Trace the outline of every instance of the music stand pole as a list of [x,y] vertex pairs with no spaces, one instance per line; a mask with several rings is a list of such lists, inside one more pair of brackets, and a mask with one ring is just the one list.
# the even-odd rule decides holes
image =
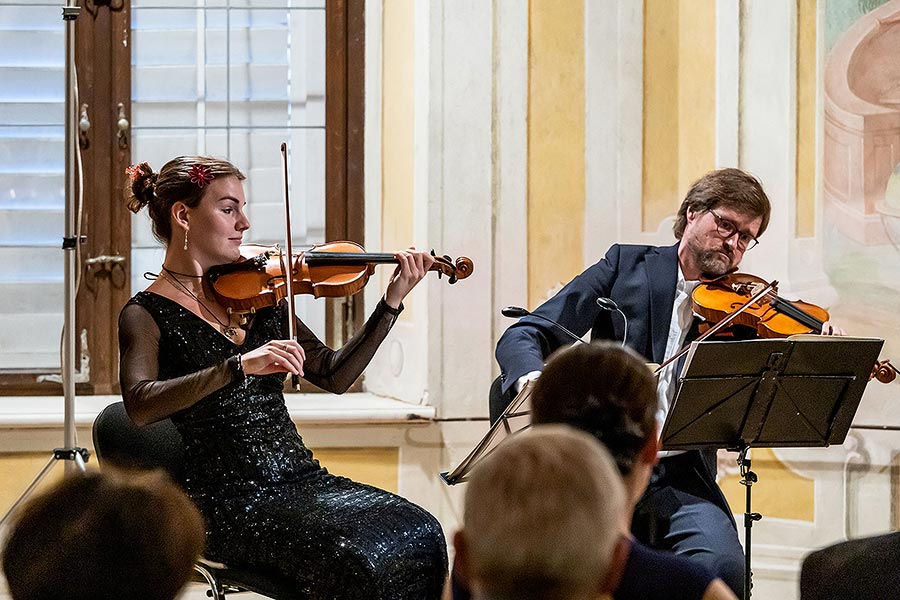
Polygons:
[[751,537],[753,522],[761,520],[763,515],[751,511],[751,495],[752,485],[758,481],[757,475],[751,469],[751,460],[745,457],[750,447],[745,445],[740,450],[737,461],[742,478],[739,482],[746,487],[744,522],[745,532],[745,559],[744,590],[743,599],[748,600],[751,596],[752,579],[751,566]]
[[64,398],[64,447],[55,449],[53,455],[45,466],[24,492],[13,504],[0,521],[0,527],[32,493],[58,460],[65,460],[65,474],[85,472],[85,462],[90,456],[86,449],[76,447],[76,435],[74,419],[75,401],[75,309],[76,249],[81,240],[77,239],[76,219],[77,213],[75,197],[76,191],[76,146],[78,139],[77,130],[74,63],[75,59],[75,22],[80,12],[77,0],[67,0],[62,10],[62,17],[65,23],[65,173],[65,232],[62,244],[64,252],[64,322],[61,365],[61,376]]

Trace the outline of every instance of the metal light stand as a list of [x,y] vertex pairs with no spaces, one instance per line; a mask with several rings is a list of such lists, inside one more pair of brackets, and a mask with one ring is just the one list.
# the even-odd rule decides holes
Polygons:
[[745,559],[744,592],[743,596],[744,600],[749,600],[751,596],[752,581],[751,564],[751,535],[753,523],[762,519],[762,515],[751,511],[751,495],[752,485],[758,482],[758,476],[750,469],[751,465],[751,460],[746,457],[750,446],[743,446],[740,450],[737,461],[742,478],[740,483],[746,487],[746,504],[744,516],[745,538]]
[[76,222],[77,214],[75,198],[76,157],[75,145],[78,141],[77,130],[74,63],[75,57],[75,22],[80,12],[77,0],[68,0],[62,10],[62,16],[65,23],[65,85],[66,89],[65,106],[65,234],[62,245],[64,253],[64,319],[61,371],[64,399],[64,447],[55,449],[48,463],[0,520],[0,528],[23,502],[27,500],[58,460],[65,460],[65,474],[84,473],[89,455],[88,449],[76,447],[76,433],[74,420],[75,398],[75,300],[76,246],[84,240],[77,238]]

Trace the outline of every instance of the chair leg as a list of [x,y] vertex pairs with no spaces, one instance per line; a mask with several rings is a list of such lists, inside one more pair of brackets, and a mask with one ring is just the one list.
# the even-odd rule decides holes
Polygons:
[[201,564],[195,562],[194,566],[194,570],[204,578],[210,588],[206,595],[214,600],[224,600],[224,594],[218,581],[214,573]]

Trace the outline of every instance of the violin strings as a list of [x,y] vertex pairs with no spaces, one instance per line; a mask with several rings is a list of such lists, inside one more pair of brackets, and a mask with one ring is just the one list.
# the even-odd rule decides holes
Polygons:
[[[769,290],[764,297],[766,302],[771,306],[770,310],[774,310],[777,312],[781,312],[802,324],[814,329],[821,329],[824,322],[812,315],[797,307],[790,301],[780,298],[774,290]],[[774,305],[777,302],[783,306],[780,311]]]

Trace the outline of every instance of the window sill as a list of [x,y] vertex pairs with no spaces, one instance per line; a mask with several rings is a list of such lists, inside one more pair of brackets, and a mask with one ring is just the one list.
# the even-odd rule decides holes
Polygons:
[[[286,402],[292,420],[298,424],[332,425],[366,423],[380,424],[395,423],[427,423],[435,418],[435,407],[417,405],[365,392],[340,395],[322,394],[286,394]],[[10,396],[0,398],[0,429],[57,429],[62,427],[64,418],[64,398],[60,396]],[[106,406],[121,399],[118,395],[98,395],[94,396],[76,396],[74,420],[78,428],[90,428],[98,413]]]

